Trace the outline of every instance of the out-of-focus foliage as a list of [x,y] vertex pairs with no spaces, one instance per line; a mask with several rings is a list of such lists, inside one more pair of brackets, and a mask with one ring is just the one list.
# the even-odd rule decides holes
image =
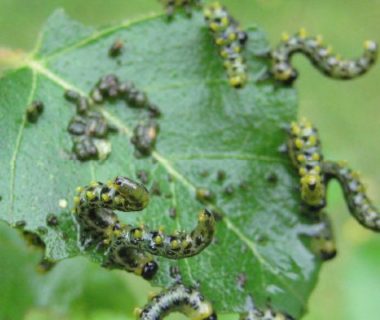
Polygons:
[[[380,70],[379,66],[362,79],[345,83],[326,79],[315,71],[303,58],[296,58],[297,65],[302,75],[296,85],[300,96],[300,113],[313,120],[320,128],[326,156],[330,159],[347,159],[353,167],[360,170],[368,183],[370,192],[376,203],[380,203],[380,150],[376,137],[379,132],[380,104],[378,85],[380,81]],[[336,319],[355,320],[366,318],[375,320],[378,315],[378,308],[380,280],[378,276],[380,241],[378,236],[360,228],[349,216],[343,202],[339,188],[335,185],[329,192],[329,204],[338,240],[339,256],[323,267],[319,283],[309,303],[310,312],[306,320]],[[349,56],[360,54],[362,41],[368,38],[379,40],[380,28],[378,23],[380,19],[379,4],[377,0],[317,1],[289,0],[225,0],[224,2],[245,25],[256,22],[267,30],[273,46],[278,40],[283,30],[291,32],[303,26],[313,33],[323,33],[327,42],[331,43],[337,51]],[[160,8],[155,0],[95,0],[90,2],[74,0],[0,0],[0,45],[25,49],[30,49],[42,24],[54,8],[63,7],[75,18],[89,24],[98,25],[140,15]],[[34,272],[32,268],[38,256],[29,251],[14,232],[2,227],[0,242],[1,273],[21,269],[28,278]],[[33,303],[35,310],[30,310],[27,319],[59,319],[55,311],[45,310],[45,305],[33,301],[29,289],[13,291],[15,296],[19,295],[20,308],[30,308],[29,303]],[[93,298],[87,308],[93,319],[110,319],[114,310],[97,310],[98,300]],[[64,309],[57,311],[67,319],[80,319],[84,312],[73,307],[69,303],[59,300]],[[148,288],[143,288],[136,304],[144,303]],[[0,305],[11,291],[1,290]],[[125,280],[125,275],[118,275],[127,288],[131,284]],[[114,308],[119,315],[122,320],[123,309]],[[89,272],[90,277],[98,276]],[[93,286],[94,291],[101,290]],[[133,285],[144,285],[140,282]]]

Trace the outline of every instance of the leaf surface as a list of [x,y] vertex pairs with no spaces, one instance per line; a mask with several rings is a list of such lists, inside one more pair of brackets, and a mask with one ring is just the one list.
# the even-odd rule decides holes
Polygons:
[[[189,284],[200,283],[202,292],[213,301],[218,312],[242,312],[248,296],[252,296],[257,306],[264,306],[270,299],[274,307],[298,317],[304,312],[307,300],[315,284],[321,264],[301,237],[310,227],[300,215],[296,173],[285,156],[277,150],[287,137],[281,126],[296,118],[297,98],[294,89],[281,87],[271,82],[256,83],[255,79],[266,70],[266,59],[256,57],[255,53],[264,51],[268,45],[262,31],[255,27],[248,29],[249,41],[245,52],[250,80],[244,89],[236,90],[229,87],[221,59],[201,15],[196,13],[191,20],[178,14],[171,23],[163,16],[153,16],[100,30],[85,27],[57,11],[47,22],[36,50],[24,66],[9,73],[0,80],[1,162],[0,179],[0,218],[12,226],[21,219],[27,221],[26,230],[36,232],[40,226],[48,227],[48,233],[40,236],[46,244],[46,254],[50,259],[60,260],[80,255],[90,255],[96,262],[102,258],[98,254],[85,252],[78,247],[76,228],[71,218],[72,199],[77,186],[87,185],[91,180],[106,181],[118,175],[124,175],[136,179],[138,171],[144,170],[149,173],[148,187],[159,185],[161,196],[152,196],[149,207],[141,213],[118,214],[123,221],[135,224],[144,223],[153,228],[164,226],[168,233],[177,229],[190,230],[195,226],[198,212],[204,207],[195,197],[196,188],[209,188],[215,195],[215,202],[211,207],[224,217],[218,222],[215,242],[201,254],[192,258],[176,261],[159,259],[160,270],[153,283],[165,287],[174,282],[170,274],[170,267],[178,266],[183,280]],[[161,130],[155,151],[150,158],[136,159],[130,137],[134,126],[145,117],[143,113],[120,102],[105,104],[102,113],[121,131],[111,137],[112,153],[106,161],[79,162],[70,159],[71,139],[67,131],[68,122],[75,112],[74,107],[63,98],[65,89],[73,89],[87,95],[100,77],[113,72],[122,80],[131,80],[148,94],[150,100],[159,106],[163,114],[159,121]],[[25,109],[34,100],[42,100],[46,108],[37,124],[28,124],[25,119]],[[108,58],[108,49],[117,38],[125,43],[123,55],[115,59]],[[60,221],[59,227],[53,228],[45,226],[48,213],[55,213]],[[219,182],[217,174],[225,170],[226,178]],[[176,208],[176,219],[169,217],[170,208]],[[69,203],[65,209],[58,205],[63,198]],[[228,186],[232,194],[225,192]]]

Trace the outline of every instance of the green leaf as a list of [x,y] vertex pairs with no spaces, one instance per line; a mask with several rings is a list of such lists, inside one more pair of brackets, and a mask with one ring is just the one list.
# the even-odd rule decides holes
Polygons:
[[[256,84],[255,79],[266,70],[266,60],[254,55],[268,48],[265,37],[257,27],[249,28],[249,41],[245,54],[248,63],[250,80],[245,89],[235,90],[228,85],[223,65],[201,14],[194,14],[192,20],[179,15],[170,23],[165,16],[151,16],[141,20],[125,22],[112,28],[96,31],[71,20],[59,10],[49,19],[36,50],[24,66],[7,74],[0,82],[1,155],[0,184],[1,195],[0,210],[1,219],[12,225],[21,220],[27,221],[26,230],[37,232],[38,227],[46,226],[46,216],[51,212],[59,216],[60,224],[57,228],[48,227],[48,233],[40,236],[46,244],[46,256],[52,259],[60,260],[80,255],[90,255],[95,261],[103,258],[95,253],[82,252],[78,246],[76,230],[70,214],[75,187],[87,185],[91,180],[105,181],[117,175],[125,175],[135,179],[139,170],[149,171],[149,187],[158,182],[162,196],[152,196],[149,207],[142,213],[118,214],[124,221],[136,224],[144,223],[155,229],[162,225],[169,231],[177,229],[191,230],[195,225],[198,212],[204,207],[195,198],[196,187],[210,188],[217,195],[213,209],[224,215],[217,225],[216,241],[199,256],[174,262],[159,258],[160,270],[153,283],[164,287],[174,282],[168,269],[177,265],[186,284],[200,282],[202,292],[212,300],[219,313],[243,311],[249,294],[254,297],[256,305],[264,307],[269,298],[274,307],[298,317],[305,311],[307,300],[315,284],[321,263],[301,237],[309,227],[300,214],[296,174],[286,157],[277,151],[286,138],[281,126],[296,118],[296,91],[270,82]],[[130,141],[131,130],[143,116],[137,109],[128,108],[122,103],[107,104],[102,111],[109,121],[120,129],[120,133],[111,137],[112,153],[107,161],[82,163],[69,159],[71,140],[66,127],[75,110],[63,97],[64,89],[73,89],[87,94],[100,77],[107,73],[114,73],[124,80],[131,80],[148,94],[151,101],[159,105],[163,115],[159,121],[161,129],[156,150],[149,159],[135,159]],[[27,124],[24,115],[27,104],[38,99],[44,102],[45,110],[37,124]],[[122,57],[115,59],[108,58],[108,49],[117,38],[126,43]],[[226,171],[226,178],[222,183],[217,180],[218,170]],[[171,219],[168,213],[171,207],[177,208],[177,218]],[[60,208],[59,203],[63,198],[69,202],[68,208]],[[224,191],[227,186],[233,186],[234,192],[229,197]],[[238,277],[246,277],[245,286],[239,286]],[[277,175],[277,182],[269,182],[268,175]]]

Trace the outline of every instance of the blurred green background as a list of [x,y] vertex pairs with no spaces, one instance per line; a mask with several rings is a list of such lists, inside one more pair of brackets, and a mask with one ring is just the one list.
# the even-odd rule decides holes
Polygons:
[[[0,224],[0,320],[83,319],[99,320],[126,319],[136,305],[144,304],[146,295],[151,289],[148,285],[132,276],[116,271],[108,272],[82,259],[75,259],[61,263],[47,277],[37,274],[34,267],[41,254],[28,248],[15,232]],[[370,195],[380,205],[380,145],[380,66],[375,67],[368,75],[355,81],[339,82],[324,78],[303,57],[295,57],[295,62],[301,73],[297,86],[300,98],[300,115],[310,117],[320,129],[326,157],[333,160],[347,159],[352,167],[360,170],[368,185]],[[333,219],[339,251],[339,257],[323,266],[319,283],[310,300],[308,313],[304,320],[339,319],[351,320],[379,319],[380,283],[380,237],[360,228],[348,214],[339,188],[335,183],[329,190],[329,211]],[[272,45],[276,44],[283,31],[293,32],[304,26],[313,34],[323,34],[327,43],[333,44],[335,50],[345,56],[354,57],[361,53],[363,40],[369,39],[380,40],[380,0],[224,0],[223,2],[244,25],[257,24],[266,30]],[[25,50],[31,50],[43,23],[54,9],[62,7],[73,17],[87,24],[102,26],[163,9],[155,0],[0,0],[0,46]],[[5,319],[3,315],[12,312],[13,316]],[[237,318],[225,316],[223,320]]]

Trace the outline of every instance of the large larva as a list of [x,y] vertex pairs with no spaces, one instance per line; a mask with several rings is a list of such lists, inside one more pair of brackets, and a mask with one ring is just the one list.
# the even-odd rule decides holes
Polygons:
[[322,168],[323,172],[326,176],[326,180],[328,181],[333,178],[338,180],[342,188],[347,205],[352,216],[363,226],[369,229],[379,232],[380,230],[380,213],[376,207],[372,203],[366,194],[366,190],[365,187],[361,181],[358,173],[352,170],[348,167],[346,162],[340,162],[324,161]]
[[177,232],[172,235],[167,235],[161,230],[155,231],[151,231],[144,227],[135,227],[128,225],[123,226],[120,231],[116,232],[109,251],[111,255],[115,255],[122,248],[129,247],[158,256],[162,256],[171,259],[180,259],[190,257],[198,254],[208,246],[212,241],[215,230],[215,219],[211,212],[204,210],[198,215],[198,224],[190,233],[182,232]]
[[247,70],[242,53],[243,50],[248,38],[247,33],[242,30],[236,20],[232,17],[229,14],[223,6],[219,3],[215,2],[204,9],[204,16],[213,35],[216,43],[220,49],[220,54],[224,60],[224,65],[229,79],[229,83],[234,87],[239,88],[244,86],[247,81]]
[[291,59],[294,54],[299,52],[307,56],[316,68],[327,76],[336,79],[343,79],[341,80],[353,79],[367,72],[376,61],[378,52],[378,45],[373,41],[366,41],[364,45],[364,52],[361,57],[353,60],[348,60],[342,59],[338,56],[332,53],[330,48],[324,46],[320,36],[314,37],[308,37],[305,30],[301,29],[300,31],[292,36],[284,34],[282,41],[278,46],[271,54],[272,64],[271,73],[276,80],[290,84],[297,78],[298,74],[297,70],[291,65]]
[[303,119],[297,123],[295,122],[291,123],[289,130],[289,137],[287,145],[287,151],[294,165],[298,170],[300,177],[301,199],[311,209],[319,209],[325,206],[325,184],[323,175],[321,172],[321,163],[323,159],[320,143],[317,130],[310,121]]
[[179,312],[194,320],[217,320],[217,316],[210,302],[204,299],[204,298],[200,292],[194,288],[190,288],[186,287],[182,284],[177,284],[165,290],[164,290],[152,298],[150,302],[141,309],[136,309],[137,318],[141,320],[162,320],[166,316],[174,312]]

